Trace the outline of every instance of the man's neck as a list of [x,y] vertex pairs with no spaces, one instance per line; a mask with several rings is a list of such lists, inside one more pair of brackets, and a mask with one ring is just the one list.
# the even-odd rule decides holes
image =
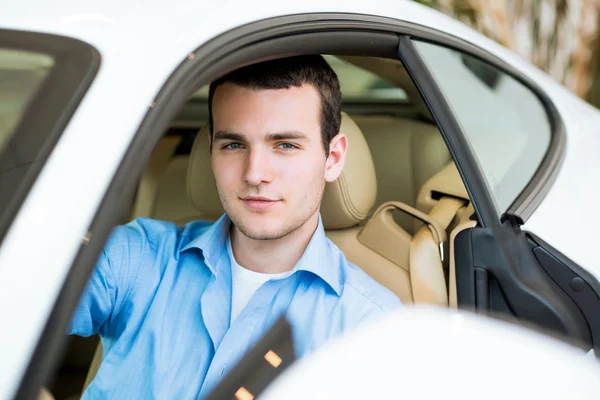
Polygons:
[[292,270],[304,253],[318,225],[318,213],[313,216],[305,224],[289,234],[279,239],[267,240],[255,240],[247,237],[232,224],[230,234],[233,253],[238,264],[245,268],[256,272],[267,273],[282,273]]

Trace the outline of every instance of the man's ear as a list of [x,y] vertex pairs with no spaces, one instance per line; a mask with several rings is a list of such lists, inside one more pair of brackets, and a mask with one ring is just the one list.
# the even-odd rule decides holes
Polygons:
[[328,157],[326,161],[325,178],[325,182],[333,182],[339,177],[342,172],[344,167],[347,148],[347,140],[346,136],[339,132],[330,142],[330,148]]

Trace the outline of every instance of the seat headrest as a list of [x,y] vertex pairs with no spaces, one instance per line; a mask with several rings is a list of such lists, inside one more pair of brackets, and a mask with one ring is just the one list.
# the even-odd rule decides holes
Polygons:
[[209,139],[210,129],[207,123],[196,136],[190,155],[187,177],[188,196],[191,204],[200,214],[200,219],[213,221],[218,219],[224,212],[218,193],[211,165]]
[[369,147],[359,127],[346,113],[342,113],[340,132],[347,137],[348,147],[343,171],[337,180],[326,185],[320,211],[325,229],[342,229],[349,228],[358,224],[367,218],[376,201],[377,191],[377,186],[375,168]]
[[[325,229],[342,229],[355,226],[366,218],[376,202],[377,190],[375,168],[368,145],[360,129],[356,124],[347,114],[342,113],[342,117],[340,131],[347,136],[348,148],[343,172],[337,180],[326,185],[321,208],[321,215]],[[208,123],[200,131],[195,139],[190,156],[188,172],[188,195],[191,203],[200,213],[201,219],[216,220],[225,212],[219,198],[211,165],[208,136],[209,128]]]

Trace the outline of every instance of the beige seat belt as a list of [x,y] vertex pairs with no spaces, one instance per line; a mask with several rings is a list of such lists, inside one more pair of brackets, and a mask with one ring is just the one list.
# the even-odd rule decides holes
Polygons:
[[[431,232],[439,250],[439,254],[443,265],[447,269],[449,260],[447,244],[447,235],[446,230],[453,220],[457,213],[468,201],[452,197],[442,197],[436,204],[430,213],[427,214],[404,203],[395,201],[386,202],[379,207],[373,214],[361,233],[360,238],[361,242],[377,253],[389,255],[390,249],[396,246],[380,236],[370,233],[371,230],[381,231],[381,226],[395,226],[396,223],[393,218],[393,214],[396,210],[401,211],[421,221],[426,224]],[[399,265],[401,260],[389,260]]]
[[[466,204],[467,200],[450,197],[444,197],[437,202],[431,212],[427,214],[403,203],[394,201],[384,203],[376,210],[364,226],[358,238],[361,243],[375,252],[386,258],[393,263],[409,271],[413,300],[417,303],[437,304],[447,306],[449,301],[447,285],[450,260],[446,229],[452,222],[459,210]],[[423,226],[413,235],[409,234],[394,221],[394,211],[401,211],[424,223],[427,228]]]
[[[436,204],[430,212],[428,216],[438,222],[439,226],[443,228],[445,233],[461,208],[468,204],[467,200],[454,197],[443,196]],[[444,242],[439,242],[440,250],[440,254],[444,268],[447,272],[449,264],[449,255],[448,242],[445,238]]]
[[443,257],[443,246],[441,246],[446,240],[446,232],[444,226],[431,216],[404,203],[396,201],[390,201],[383,204],[377,209],[364,227],[359,237],[359,241],[379,254],[386,255],[387,258],[398,265],[402,265],[402,260],[394,256],[395,252],[389,251],[399,244],[392,242],[396,239],[390,236],[385,237],[369,232],[372,230],[384,232],[392,227],[397,225],[393,217],[393,213],[398,210],[403,212],[425,223],[430,229],[434,239],[439,246],[441,252],[439,256]]

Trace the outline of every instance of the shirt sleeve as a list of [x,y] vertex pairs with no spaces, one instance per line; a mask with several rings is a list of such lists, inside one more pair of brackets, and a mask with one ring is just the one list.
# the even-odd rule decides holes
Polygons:
[[115,283],[110,268],[109,259],[105,250],[103,250],[89,280],[78,305],[74,313],[68,333],[86,337],[99,333],[112,312],[114,304]]
[[68,333],[81,336],[90,336],[96,334],[102,334],[113,320],[113,316],[118,315],[120,310],[130,293],[138,275],[138,269],[146,254],[148,246],[146,231],[137,220],[126,225],[116,227],[111,234],[96,264],[72,318]]

